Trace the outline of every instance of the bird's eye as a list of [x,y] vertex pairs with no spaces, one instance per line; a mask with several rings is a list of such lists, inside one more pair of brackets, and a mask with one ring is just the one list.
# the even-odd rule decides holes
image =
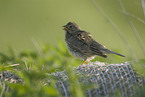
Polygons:
[[72,26],[69,26],[69,28],[72,28]]

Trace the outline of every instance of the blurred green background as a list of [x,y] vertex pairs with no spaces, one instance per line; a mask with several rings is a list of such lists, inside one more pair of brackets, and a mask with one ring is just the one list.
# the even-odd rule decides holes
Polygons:
[[[72,21],[76,22],[81,28],[85,30],[90,32],[96,40],[103,44],[107,47],[111,49],[119,52],[127,56],[132,57],[132,55],[128,46],[132,49],[134,54],[140,59],[144,58],[144,54],[139,44],[133,31],[125,14],[123,12],[119,0],[0,0],[0,52],[8,53],[8,46],[12,46],[15,50],[17,54],[18,53],[26,49],[30,49],[35,50],[35,46],[33,44],[32,39],[34,39],[40,43],[48,43],[52,44],[57,45],[57,41],[59,40],[65,43],[64,38],[64,32],[61,27],[67,23],[67,22]],[[145,43],[145,27],[144,14],[141,1],[139,0],[122,0],[123,5],[127,12],[127,15],[135,27],[140,38],[143,44]],[[110,24],[109,19],[115,24],[121,32],[125,40],[121,38],[120,34],[113,28],[115,27]],[[103,16],[97,8],[99,8],[105,13],[105,17]],[[129,45],[127,46],[124,41],[126,41]],[[107,16],[109,20],[105,19]]]

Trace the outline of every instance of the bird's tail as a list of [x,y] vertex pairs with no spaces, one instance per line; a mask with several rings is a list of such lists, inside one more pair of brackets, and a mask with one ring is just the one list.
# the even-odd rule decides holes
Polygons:
[[109,52],[117,55],[118,55],[122,57],[127,57],[123,55],[112,51]]

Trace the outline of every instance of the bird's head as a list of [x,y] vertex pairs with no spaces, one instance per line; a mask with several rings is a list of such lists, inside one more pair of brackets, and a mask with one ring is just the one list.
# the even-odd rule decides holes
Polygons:
[[76,23],[72,22],[68,22],[67,24],[63,26],[65,28],[63,30],[70,32],[74,33],[72,32],[76,31],[79,31],[80,29],[80,28]]

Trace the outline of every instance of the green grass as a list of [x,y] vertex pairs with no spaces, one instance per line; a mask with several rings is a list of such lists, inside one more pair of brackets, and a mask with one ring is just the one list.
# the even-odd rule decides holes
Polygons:
[[[78,83],[79,75],[77,75],[73,70],[74,65],[75,67],[79,65],[82,61],[74,57],[69,54],[67,49],[61,41],[58,46],[54,46],[49,44],[46,44],[41,46],[35,41],[36,45],[37,44],[36,49],[39,51],[29,51],[27,50],[15,55],[15,52],[10,47],[9,51],[9,55],[6,55],[1,53],[0,58],[0,64],[1,62],[0,68],[1,74],[3,70],[4,71],[7,71],[17,75],[21,78],[21,80],[15,79],[17,82],[14,81],[9,79],[14,79],[10,76],[8,77],[2,80],[1,79],[0,85],[1,97],[27,97],[25,96],[32,97],[30,96],[38,97],[36,96],[43,97],[47,97],[45,96],[54,97],[59,97],[61,96],[57,89],[55,85],[58,79],[50,75],[53,73],[60,72],[65,70],[68,75],[70,84],[71,93],[72,93],[74,97],[84,97],[85,90],[89,87]],[[95,60],[104,61],[112,63],[114,59],[119,61],[117,62],[123,62],[120,58],[112,55],[107,59],[96,58]],[[145,64],[144,60],[142,60],[141,63],[138,62],[138,64],[133,65],[139,73],[145,76],[144,74],[145,74],[144,70],[140,64],[141,64]]]
[[[75,64],[79,64],[80,60],[78,60],[70,56],[66,48],[60,48],[64,46],[63,45],[59,45],[59,47],[56,47],[48,44],[40,48],[38,52],[30,51],[24,51],[17,55],[15,55],[15,53],[11,48],[10,50],[10,54],[9,56],[2,54],[1,53],[0,60],[1,60],[0,71],[6,71],[11,72],[18,75],[21,79],[22,77],[23,82],[14,83],[9,81],[4,81],[3,79],[0,83],[1,88],[0,89],[3,96],[4,97],[24,97],[28,96],[29,97],[33,96],[34,97],[38,96],[45,97],[47,96],[52,97],[58,97],[59,93],[56,91],[55,84],[56,81],[52,79],[52,83],[49,85],[43,85],[46,84],[45,80],[48,80],[49,78],[50,77],[46,74],[50,74],[54,72],[60,72],[58,71],[68,70],[68,72],[72,71],[70,65]],[[2,92],[3,88],[5,90]],[[15,64],[19,64],[20,65],[15,65]],[[45,83],[42,82],[44,81]],[[7,89],[8,87],[8,91]]]

